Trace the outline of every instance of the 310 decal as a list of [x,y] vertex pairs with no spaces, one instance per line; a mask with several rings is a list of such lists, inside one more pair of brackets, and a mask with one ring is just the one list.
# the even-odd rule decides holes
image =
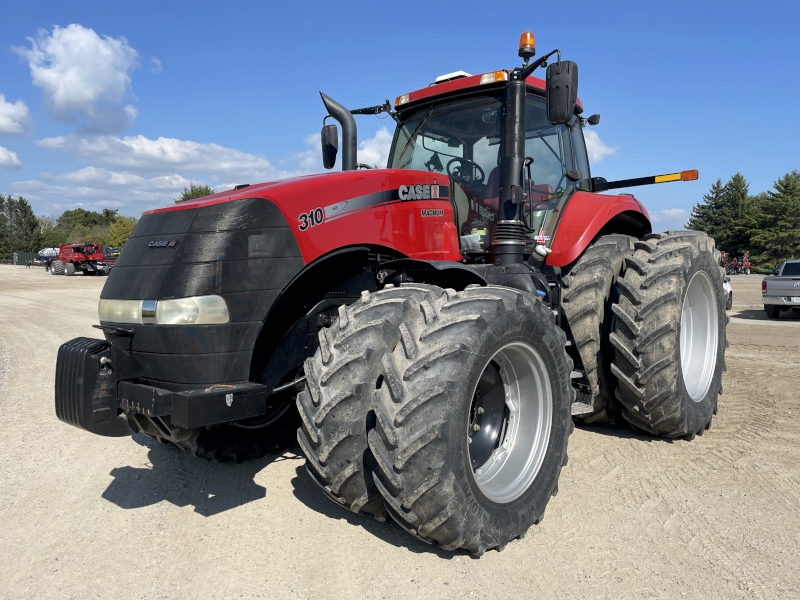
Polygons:
[[305,213],[300,214],[298,218],[300,223],[299,230],[301,231],[305,231],[310,227],[314,227],[323,223],[325,215],[322,209],[318,207]]

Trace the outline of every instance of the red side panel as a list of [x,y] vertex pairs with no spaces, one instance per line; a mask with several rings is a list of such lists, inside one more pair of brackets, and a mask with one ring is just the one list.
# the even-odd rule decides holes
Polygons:
[[640,220],[650,223],[649,216],[644,206],[632,196],[624,195],[605,195],[586,192],[576,192],[568,201],[556,231],[555,238],[551,247],[551,252],[546,261],[548,265],[562,267],[571,263],[579,256],[598,233],[613,217],[621,213],[631,213],[638,216]]
[[[449,177],[425,171],[381,169],[342,172],[308,176],[252,186],[158,209],[145,214],[190,209],[248,198],[264,198],[275,203],[293,229],[306,264],[329,252],[351,245],[371,245],[391,248],[412,258],[427,260],[443,260],[460,261],[458,233],[454,224],[454,213],[449,197]],[[398,191],[402,187],[414,186],[419,193],[411,196],[404,190],[402,199]]]

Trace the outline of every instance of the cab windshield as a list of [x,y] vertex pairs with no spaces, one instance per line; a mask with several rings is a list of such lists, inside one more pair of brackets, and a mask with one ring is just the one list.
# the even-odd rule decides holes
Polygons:
[[[389,168],[426,170],[446,174],[456,183],[455,202],[466,206],[457,206],[459,226],[462,236],[484,230],[503,217],[499,215],[499,199],[502,97],[498,94],[444,102],[421,108],[403,120],[397,131],[389,164]],[[548,215],[570,195],[577,184],[565,176],[569,170],[581,170],[583,179],[588,177],[579,119],[567,125],[552,125],[547,121],[544,98],[528,94],[526,101],[525,156],[534,160],[523,175],[526,195],[526,220],[532,230],[537,231],[542,228]],[[581,147],[572,153],[577,137]]]

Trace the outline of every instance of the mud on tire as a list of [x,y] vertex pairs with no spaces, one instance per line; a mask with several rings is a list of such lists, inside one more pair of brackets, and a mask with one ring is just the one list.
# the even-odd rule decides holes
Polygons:
[[[394,520],[416,537],[447,550],[464,549],[479,555],[491,548],[502,550],[509,541],[524,536],[529,527],[542,519],[547,502],[557,491],[558,476],[567,460],[567,438],[574,428],[570,413],[574,395],[569,378],[573,363],[565,352],[566,334],[556,327],[552,313],[539,301],[513,289],[469,286],[465,291],[443,290],[435,301],[424,301],[401,329],[401,343],[383,359],[384,379],[374,394],[375,427],[369,433],[369,444],[376,462],[375,480]],[[505,471],[524,483],[513,485],[504,499],[502,489],[489,488],[491,482],[477,483],[468,437],[473,433],[478,384],[495,359],[510,348],[523,348],[538,360],[546,376],[527,380],[538,382],[531,388],[545,393],[518,394],[517,398],[544,398],[544,407],[549,394],[549,420],[544,420],[546,435],[537,435],[521,456],[529,457],[520,470]],[[506,384],[502,363],[497,372],[503,379],[499,402],[503,405],[512,386]],[[494,452],[505,452],[502,433]],[[491,457],[475,471],[495,466]],[[524,449],[527,443],[521,438],[513,438],[514,443]],[[512,431],[511,420],[505,419],[503,431]],[[542,457],[532,471],[533,455]],[[516,422],[526,424],[524,411]],[[504,470],[509,462],[499,463]]]
[[590,390],[592,411],[574,416],[580,422],[611,425],[616,421],[617,405],[615,398],[616,379],[611,372],[611,367],[614,351],[609,341],[613,318],[611,307],[618,297],[616,281],[623,269],[626,257],[633,255],[635,238],[623,235],[607,235],[595,239],[582,255],[566,272],[563,278],[562,310],[567,323],[567,333],[571,343],[570,352],[577,369],[584,371]]
[[622,405],[624,418],[637,428],[662,437],[691,439],[709,429],[721,388],[721,376],[725,369],[724,354],[727,346],[726,333],[725,294],[722,286],[724,274],[713,240],[703,233],[692,231],[670,231],[666,233],[651,234],[635,244],[636,252],[626,261],[627,269],[618,282],[622,295],[613,309],[617,317],[615,329],[610,338],[616,354],[612,369],[618,380],[616,396]]
[[372,464],[367,441],[367,416],[371,407],[372,395],[382,371],[381,356],[395,346],[400,338],[400,325],[423,300],[434,297],[435,287],[422,285],[404,285],[398,288],[389,287],[376,293],[363,292],[361,300],[349,306],[340,306],[337,322],[319,332],[319,348],[313,357],[305,361],[306,388],[296,399],[303,426],[297,430],[297,439],[307,459],[307,469],[329,498],[353,512],[371,514],[381,521],[387,519],[383,499],[375,487],[370,470]]

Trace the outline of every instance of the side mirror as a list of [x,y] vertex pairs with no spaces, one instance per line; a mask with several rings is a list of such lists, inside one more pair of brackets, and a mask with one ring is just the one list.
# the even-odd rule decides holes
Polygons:
[[322,162],[325,169],[333,169],[338,152],[338,130],[335,124],[323,125],[321,132]]
[[552,124],[563,124],[569,122],[574,115],[578,86],[578,72],[577,63],[570,61],[563,61],[549,64],[546,71],[546,99],[547,119]]

